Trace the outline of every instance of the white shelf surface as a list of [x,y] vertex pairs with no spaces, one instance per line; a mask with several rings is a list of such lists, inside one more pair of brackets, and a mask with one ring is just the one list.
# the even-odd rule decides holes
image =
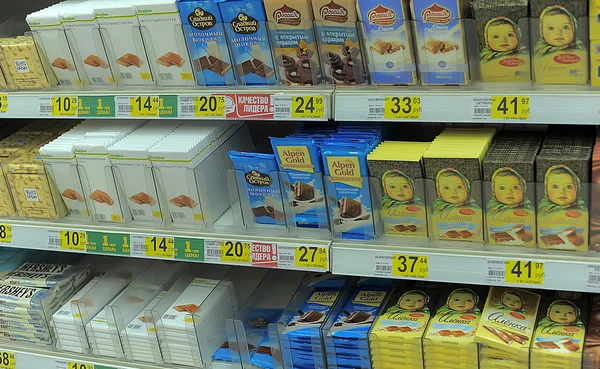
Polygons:
[[[587,86],[581,86],[579,91],[569,85],[563,88],[554,86],[532,87],[525,88],[507,85],[502,85],[494,88],[472,86],[463,88],[449,86],[433,88],[427,88],[423,87],[337,88],[334,94],[334,116],[337,121],[409,121],[462,123],[511,123],[564,124],[600,124],[600,90],[594,90]],[[529,120],[506,120],[475,116],[475,102],[484,99],[491,100],[491,96],[525,96],[530,98]],[[377,105],[370,100],[387,97],[420,97],[421,114],[419,119],[399,120],[369,117],[369,108]]]
[[[364,244],[334,241],[332,248],[332,260],[331,271],[335,274],[369,277],[382,276],[381,272],[375,273],[376,257],[391,257],[395,255],[428,256],[428,277],[424,280],[441,282],[490,285],[515,286],[556,290],[590,292],[600,293],[600,254],[567,252],[545,252],[545,250],[526,250],[510,247],[487,249],[473,247],[473,249],[444,247],[424,247],[410,244],[404,239],[401,245],[394,246],[371,243]],[[508,260],[544,262],[544,274],[543,283],[538,285],[516,284],[507,283],[503,280],[490,281],[488,272],[491,263],[503,263]]]

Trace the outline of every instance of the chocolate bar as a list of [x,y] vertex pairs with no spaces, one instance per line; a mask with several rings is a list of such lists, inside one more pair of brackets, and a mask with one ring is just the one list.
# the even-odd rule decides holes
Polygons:
[[338,204],[340,211],[340,216],[343,218],[356,218],[362,214],[362,204],[358,201],[352,199],[348,197],[342,197]]
[[319,321],[324,315],[324,314],[317,311],[311,310],[309,310],[301,316],[298,320],[298,322],[306,322],[310,323]]
[[498,243],[512,241],[514,240],[514,236],[513,238],[508,232],[497,232],[493,234],[495,242]]
[[544,243],[545,245],[550,246],[560,245],[566,243],[557,235],[547,235],[545,236],[541,236],[540,238]]
[[371,314],[366,313],[358,311],[354,311],[356,312],[351,313],[346,320],[347,323],[359,323],[363,322],[367,320],[371,317]]
[[298,181],[292,186],[294,193],[294,199],[300,201],[305,201],[309,200],[314,199],[315,193],[314,195],[315,188],[312,186],[308,184]]

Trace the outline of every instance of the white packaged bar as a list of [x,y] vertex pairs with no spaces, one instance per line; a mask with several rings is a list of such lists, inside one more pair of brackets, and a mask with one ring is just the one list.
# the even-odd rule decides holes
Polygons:
[[136,9],[142,32],[144,42],[152,45],[155,60],[159,73],[158,78],[163,86],[174,87],[195,86],[195,81],[185,40],[178,8],[176,0],[145,0],[136,3]]
[[145,314],[147,310],[152,310],[159,302],[167,292],[163,291],[158,294],[135,318],[128,323],[126,327],[121,333],[122,337],[124,336],[129,342],[138,339],[143,340],[149,343],[150,338],[149,337],[148,327],[145,321],[147,319]]
[[113,86],[115,83],[101,37],[94,9],[94,4],[98,4],[99,1],[89,1],[74,5],[70,7],[61,13],[61,18],[71,49],[75,51],[74,56],[78,58],[77,65],[84,70],[88,83],[92,86]]
[[100,279],[99,277],[94,277],[92,280],[72,297],[71,300],[66,303],[57,311],[52,315],[52,322],[56,324],[66,324],[64,325],[75,327],[74,315],[73,306],[72,302],[76,302],[86,294]]
[[25,262],[15,270],[18,271],[33,273],[47,273],[58,274],[62,273],[67,269],[73,265],[61,264],[35,263],[30,262]]
[[26,308],[32,308],[39,307],[39,303],[40,299],[45,299],[52,298],[54,293],[47,289],[43,288],[30,287],[14,286],[6,284],[0,284],[0,305],[12,306]]
[[59,283],[65,283],[73,280],[73,275],[69,276],[65,276],[64,274],[40,273],[33,273],[21,271],[17,271],[8,273],[4,283],[12,285],[33,287],[48,288],[52,287]]
[[36,38],[42,43],[43,50],[51,66],[52,70],[58,79],[61,86],[70,87],[80,86],[81,83],[73,57],[66,38],[63,24],[60,18],[61,11],[80,2],[78,1],[68,1],[54,5],[42,10],[30,14],[25,18]]
[[132,86],[155,85],[151,72],[139,27],[140,27],[133,1],[122,0],[113,2],[108,1],[103,4],[95,6],[95,12],[97,19],[102,31],[103,38],[110,55],[115,59],[119,69],[119,77],[123,85],[128,87]]

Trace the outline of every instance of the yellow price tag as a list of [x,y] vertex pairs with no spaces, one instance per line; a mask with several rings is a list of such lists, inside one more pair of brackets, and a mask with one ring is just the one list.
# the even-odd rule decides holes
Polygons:
[[159,112],[160,100],[158,96],[131,96],[130,99],[130,104],[131,108],[130,115],[132,117],[159,117]]
[[420,278],[424,279],[428,278],[428,273],[429,269],[428,264],[428,256],[401,254],[393,254],[392,263],[392,276],[415,278]]
[[325,119],[325,98],[322,96],[292,96],[291,115],[292,118],[301,119]]
[[85,251],[86,247],[87,235],[85,231],[70,231],[60,230],[60,249],[68,250],[81,251]]
[[144,240],[146,249],[145,255],[148,257],[157,257],[161,258],[174,259],[174,237],[166,237],[146,236]]
[[12,352],[0,351],[0,369],[16,369],[16,357],[14,352]]
[[386,96],[384,102],[384,119],[421,119],[421,98],[417,96]]
[[225,117],[225,100],[224,96],[194,96],[195,116],[200,117]]
[[326,248],[322,248],[314,246],[299,246],[294,248],[294,260],[295,266],[299,268],[314,269],[328,269],[329,265],[328,255],[328,251]]
[[529,96],[492,96],[491,117],[492,119],[521,120],[528,120],[530,112],[530,100]]
[[0,113],[6,113],[8,110],[8,98],[7,94],[0,94]]
[[220,261],[228,263],[251,264],[252,260],[252,256],[251,247],[250,243],[246,242],[235,241],[222,241],[219,243],[220,253]]
[[51,100],[52,109],[51,114],[52,116],[63,117],[77,117],[78,98],[73,96],[59,96],[57,97],[52,97]]
[[12,226],[9,224],[0,224],[0,242],[5,243],[12,243]]
[[505,280],[507,283],[530,284],[539,285],[543,285],[544,281],[544,262],[536,262],[524,260],[506,260]]
[[94,365],[89,363],[73,362],[69,361],[68,364],[68,369],[94,369]]

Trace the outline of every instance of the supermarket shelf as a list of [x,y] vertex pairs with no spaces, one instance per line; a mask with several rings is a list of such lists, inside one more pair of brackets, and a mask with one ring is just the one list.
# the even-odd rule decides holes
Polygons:
[[[228,225],[228,212],[214,226],[222,232],[201,232],[197,230],[181,230],[150,228],[142,228],[130,225],[101,225],[86,223],[76,223],[68,220],[56,221],[39,221],[8,219],[0,220],[0,238],[5,237],[0,245],[19,248],[144,258],[161,259],[222,264],[323,272],[329,270],[329,240],[304,238],[299,235],[286,237],[256,230],[251,233]],[[226,257],[223,250],[238,245],[244,249],[243,255]],[[297,254],[308,250],[308,256],[316,256],[309,260],[299,261]],[[161,250],[156,244],[160,245],[163,237],[167,247]],[[87,243],[75,242],[80,239],[87,239]],[[65,232],[70,232],[71,242],[65,240],[70,236]],[[7,234],[2,232],[7,229],[11,229]],[[80,233],[74,239],[73,233]],[[225,225],[218,226],[219,222]],[[155,236],[157,240],[152,241]]]
[[[331,105],[333,88],[249,88],[241,88],[182,90],[131,91],[127,90],[113,91],[68,91],[62,90],[6,93],[7,103],[0,107],[0,118],[137,118],[146,119],[150,118],[183,119],[197,118],[206,119],[261,119],[290,120],[294,119],[311,120],[328,120],[331,116]],[[160,108],[149,111],[144,111],[140,114],[127,108],[131,98],[143,97],[147,96],[160,98]],[[76,103],[73,99],[72,109],[60,112],[52,108],[52,99],[58,97],[72,97],[79,99]],[[211,110],[206,100],[194,103],[194,98],[204,97],[223,96],[224,100],[221,106]],[[322,97],[322,100],[312,100],[306,110],[309,97]],[[199,108],[200,104],[204,107],[201,112]],[[298,101],[292,103],[293,99]]]
[[[480,246],[474,249],[441,247],[419,247],[418,243],[394,246],[350,243],[334,241],[332,248],[332,261],[331,270],[333,274],[351,275],[367,277],[384,276],[395,278],[407,278],[398,276],[398,272],[392,271],[392,258],[398,258],[402,255],[409,256],[428,256],[428,270],[423,278],[416,277],[408,279],[421,279],[430,281],[487,285],[515,286],[569,291],[600,292],[600,255],[583,253],[579,255],[569,252],[545,252],[541,250],[528,251],[518,248],[484,249]],[[498,275],[498,271],[506,269],[505,262],[509,260],[544,262],[542,284],[507,283],[504,275]]]
[[[468,88],[453,87],[435,88],[354,88],[350,89],[338,88],[334,94],[335,119],[341,121],[408,121],[441,122],[506,123],[512,120],[492,119],[489,111],[475,109],[490,109],[492,96],[529,97],[529,105],[522,108],[529,110],[528,119],[517,119],[511,121],[542,124],[600,124],[600,91],[585,86],[580,90],[565,88],[544,89],[531,87],[525,88],[504,85],[496,88],[472,86]],[[387,117],[383,110],[385,97],[401,97],[420,98],[420,113],[418,119],[414,119],[417,115],[409,114],[413,119],[407,118]],[[406,105],[401,104],[402,109],[406,109]]]
[[41,349],[2,342],[0,342],[0,354],[14,354],[14,366],[5,366],[3,367],[14,369],[73,369],[73,364],[77,364],[76,368],[97,369],[160,369],[164,367],[162,366],[120,361],[115,359],[92,357],[71,353],[66,353],[61,351],[49,349]]

